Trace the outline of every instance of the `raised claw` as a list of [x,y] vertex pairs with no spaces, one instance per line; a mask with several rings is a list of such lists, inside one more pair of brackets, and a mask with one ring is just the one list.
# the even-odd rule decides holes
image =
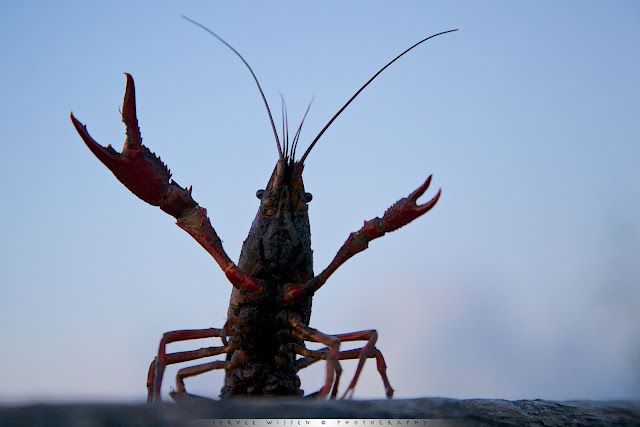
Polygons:
[[431,182],[432,176],[429,176],[424,183],[407,197],[399,200],[387,210],[381,219],[379,225],[381,231],[388,232],[396,230],[402,227],[427,212],[435,206],[441,194],[441,188],[437,193],[430,201],[422,205],[417,205],[417,199],[425,193]]
[[83,124],[76,119],[72,112],[70,116],[76,129],[89,149],[116,177],[123,184],[138,197],[151,205],[162,206],[164,201],[172,195],[175,185],[170,181],[171,173],[164,163],[142,143],[136,113],[134,80],[130,74],[126,73],[127,82],[122,111],[122,119],[126,126],[126,138],[121,154],[110,146],[103,147],[92,138]]
[[356,232],[351,233],[328,267],[317,276],[304,283],[291,283],[284,285],[284,291],[281,300],[286,303],[291,303],[311,295],[321,287],[335,271],[339,267],[356,254],[368,248],[369,242],[386,234],[402,227],[427,212],[435,206],[441,194],[441,190],[428,202],[422,205],[417,205],[417,199],[424,194],[431,182],[432,176],[429,176],[424,183],[407,197],[398,201],[387,210],[382,218],[377,217],[364,223],[363,227]]
[[170,171],[158,157],[142,144],[136,113],[134,82],[132,76],[126,73],[127,82],[122,111],[122,119],[126,126],[126,139],[121,154],[110,146],[104,147],[97,143],[89,134],[85,126],[71,114],[71,119],[76,129],[88,147],[111,171],[121,183],[142,200],[161,209],[177,219],[177,225],[191,235],[216,261],[233,285],[254,300],[262,298],[264,289],[255,279],[249,276],[233,263],[224,250],[220,239],[206,214],[206,209],[199,207],[192,197],[190,188],[183,188],[171,179]]

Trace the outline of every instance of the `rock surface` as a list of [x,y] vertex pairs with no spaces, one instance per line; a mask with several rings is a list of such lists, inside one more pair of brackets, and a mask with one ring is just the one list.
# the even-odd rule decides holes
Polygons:
[[16,407],[0,406],[0,425],[58,425],[62,426],[79,425],[181,425],[190,420],[201,419],[265,418],[270,419],[416,419],[453,419],[458,420],[454,425],[542,425],[547,426],[584,425],[640,425],[640,401],[565,401],[527,400],[513,401],[494,399],[473,399],[463,400],[440,398],[353,401],[315,401],[308,399],[237,399],[224,401],[196,402],[175,404],[169,403],[154,406],[143,404],[82,404],[54,405],[44,404]]

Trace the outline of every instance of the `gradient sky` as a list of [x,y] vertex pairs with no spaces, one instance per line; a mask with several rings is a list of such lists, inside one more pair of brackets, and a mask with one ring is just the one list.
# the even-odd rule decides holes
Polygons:
[[[119,114],[127,71],[135,77],[140,125],[145,144],[162,156],[182,186],[193,185],[194,198],[206,209],[231,258],[236,260],[258,205],[254,191],[264,187],[278,157],[269,123],[251,76],[234,54],[205,32],[180,18],[182,13],[212,28],[242,53],[255,70],[280,124],[280,93],[286,98],[291,125],[296,127],[310,100],[314,99],[300,142],[304,148],[338,109],[379,68],[404,49],[430,34],[458,27],[460,31],[430,40],[384,72],[333,124],[306,161],[305,186],[313,195],[310,212],[316,273],[325,267],[350,233],[416,188],[431,173],[435,177],[424,201],[443,188],[439,204],[423,218],[377,241],[342,267],[315,296],[311,326],[329,334],[376,328],[397,397],[442,396],[460,398],[631,399],[640,396],[640,4],[634,1],[442,2],[413,1],[287,2],[41,1],[0,4],[0,57],[2,152],[0,170],[2,192],[0,260],[0,402],[103,400],[144,400],[147,369],[163,331],[223,325],[231,287],[210,256],[165,214],[132,196],[85,147],[68,118],[71,110],[98,141],[120,149],[125,135]],[[373,363],[367,364],[355,397],[382,398],[384,392]],[[216,396],[222,383],[221,372],[187,382],[193,393]],[[324,367],[320,363],[302,375],[303,388],[311,393],[322,386]],[[356,364],[344,362],[346,386]],[[164,385],[168,392],[176,369],[170,369]],[[199,348],[205,342],[193,342],[181,348]]]

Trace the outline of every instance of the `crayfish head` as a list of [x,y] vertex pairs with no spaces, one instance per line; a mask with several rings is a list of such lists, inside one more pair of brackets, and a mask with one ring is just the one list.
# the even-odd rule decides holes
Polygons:
[[277,282],[307,280],[313,276],[308,204],[311,200],[311,194],[305,192],[302,176],[303,164],[279,159],[265,189],[257,190],[256,195],[260,200],[260,206],[248,236],[244,243],[241,256],[241,261],[251,264],[241,268],[251,275],[269,281],[276,280]]
[[279,160],[276,165],[266,188],[257,191],[256,195],[261,201],[259,213],[263,218],[273,217],[278,218],[295,215],[297,213],[308,211],[308,204],[312,198],[312,194],[304,192],[304,186],[302,175],[304,166],[302,163],[288,162],[284,160]]

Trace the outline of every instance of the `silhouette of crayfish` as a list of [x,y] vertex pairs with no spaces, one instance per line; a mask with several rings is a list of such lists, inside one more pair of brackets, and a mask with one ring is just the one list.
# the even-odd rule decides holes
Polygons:
[[[416,46],[436,36],[456,30],[444,31],[421,40],[389,62],[361,87],[331,119],[310,144],[302,156],[296,161],[296,150],[304,118],[290,144],[285,116],[281,143],[269,106],[255,74],[243,57],[232,47],[204,26],[189,20],[215,36],[242,60],[253,76],[267,109],[278,149],[278,160],[265,189],[256,192],[260,204],[236,266],[227,255],[204,209],[193,200],[191,190],[178,185],[163,162],[143,144],[137,120],[133,77],[128,74],[122,114],[126,129],[126,139],[121,154],[109,146],[103,147],[90,136],[85,126],[71,114],[73,124],[89,149],[134,195],[176,218],[178,226],[187,232],[213,257],[233,286],[226,322],[222,328],[171,331],[163,335],[157,356],[151,363],[147,382],[148,402],[159,401],[164,369],[168,365],[224,354],[226,359],[180,369],[176,378],[177,389],[171,394],[174,399],[189,398],[183,379],[217,369],[225,369],[225,381],[221,391],[221,398],[236,396],[302,396],[298,371],[320,360],[326,360],[326,378],[323,386],[315,395],[320,398],[336,397],[342,369],[338,360],[359,359],[355,374],[343,397],[351,397],[366,360],[375,357],[388,399],[395,393],[386,375],[387,368],[382,353],[376,348],[377,332],[372,330],[330,335],[309,327],[313,295],[345,261],[367,248],[370,241],[402,227],[432,209],[440,198],[440,191],[427,203],[420,205],[416,201],[429,188],[431,176],[411,194],[392,205],[382,216],[365,222],[363,227],[350,235],[328,267],[314,276],[308,210],[312,195],[305,191],[302,175],[305,161],[320,137],[349,104],[385,69]],[[221,337],[222,346],[166,354],[166,345],[173,342],[212,337]],[[362,348],[340,351],[340,343],[349,341],[367,341]],[[316,350],[306,349],[305,341],[320,343],[326,347]]]

